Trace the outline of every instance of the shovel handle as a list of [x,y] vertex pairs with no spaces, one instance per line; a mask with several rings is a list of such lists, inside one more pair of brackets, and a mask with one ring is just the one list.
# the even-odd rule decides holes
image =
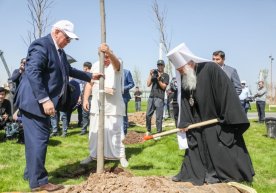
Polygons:
[[[155,135],[144,136],[144,140],[148,140],[168,135],[175,133],[176,133],[182,129],[177,128],[175,129],[169,130],[161,133],[153,134]],[[212,124],[219,122],[219,119],[213,119],[209,120],[193,124],[189,125],[187,128],[188,130],[191,129]]]

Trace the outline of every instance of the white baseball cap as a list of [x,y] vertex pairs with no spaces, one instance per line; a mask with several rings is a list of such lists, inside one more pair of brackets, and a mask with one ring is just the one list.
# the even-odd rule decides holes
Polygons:
[[209,62],[210,60],[198,57],[193,54],[186,45],[185,43],[182,43],[170,51],[167,55],[167,56],[169,59],[173,64],[175,68],[176,69],[177,69],[183,66],[188,63],[188,62],[193,61],[196,63],[205,62]]
[[57,22],[53,25],[53,28],[56,28],[63,31],[67,36],[73,39],[74,39],[78,40],[79,38],[74,32],[74,24],[71,22],[67,20],[61,20]]
[[241,84],[246,84],[246,82],[247,81],[243,80],[242,79]]

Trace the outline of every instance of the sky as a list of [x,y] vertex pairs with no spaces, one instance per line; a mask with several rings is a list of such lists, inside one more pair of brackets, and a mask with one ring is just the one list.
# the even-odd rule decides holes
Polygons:
[[[184,42],[195,55],[208,59],[212,59],[212,53],[217,50],[223,50],[226,55],[225,64],[236,68],[241,80],[246,80],[253,93],[257,87],[256,83],[261,69],[268,69],[270,74],[271,63],[270,54],[275,59],[272,64],[273,82],[276,86],[276,0],[174,0],[157,0],[160,10],[166,10],[165,29],[171,49]],[[124,67],[132,72],[136,69],[141,75],[144,90],[146,87],[146,80],[151,69],[157,68],[156,63],[159,58],[159,35],[155,16],[152,9],[153,0],[105,0],[106,24],[106,31],[107,43],[116,55],[124,60]],[[55,0],[47,12],[49,23],[45,36],[49,33],[53,24],[57,21],[63,19],[70,20],[75,26],[75,32],[81,39],[77,41],[73,40],[65,49],[66,53],[74,57],[78,61],[71,66],[82,70],[82,64],[87,61],[94,62],[98,60],[97,50],[101,42],[100,7],[100,0]],[[23,40],[27,38],[28,31],[32,31],[31,18],[27,5],[27,0],[0,0],[0,20],[1,24],[0,37],[0,48],[11,72],[19,67],[20,59],[26,56],[28,47]],[[4,84],[8,77],[2,61],[0,59],[0,85]],[[164,52],[163,59],[167,62]],[[267,80],[270,82],[270,75]]]

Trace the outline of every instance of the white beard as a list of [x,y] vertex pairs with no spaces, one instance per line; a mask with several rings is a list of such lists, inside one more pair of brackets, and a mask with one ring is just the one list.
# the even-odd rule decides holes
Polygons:
[[197,83],[195,71],[191,68],[187,66],[185,66],[186,74],[183,75],[182,80],[182,86],[184,89],[185,90],[195,90],[196,88],[196,83]]

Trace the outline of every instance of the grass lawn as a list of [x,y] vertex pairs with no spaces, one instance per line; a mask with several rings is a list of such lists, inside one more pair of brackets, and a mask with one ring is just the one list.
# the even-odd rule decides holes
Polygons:
[[[256,102],[252,102],[251,105],[251,109],[247,112],[257,112],[256,106]],[[271,111],[269,111],[269,105],[267,104],[266,103],[265,112],[276,112],[276,109],[274,108],[271,109]]]
[[[135,102],[134,100],[130,100],[128,104],[128,112],[131,113],[135,112]],[[146,112],[147,106],[147,101],[143,100],[141,104],[141,111],[142,111]],[[256,102],[252,102],[251,105],[251,109],[247,112],[257,112],[256,106]],[[266,103],[265,112],[276,112],[276,109],[274,108],[271,109],[271,111],[269,111],[268,104],[267,105]],[[74,112],[76,115],[77,111],[77,110],[75,110]]]
[[[66,138],[59,137],[51,138],[47,154],[46,167],[49,173],[50,182],[66,184],[78,184],[86,180],[88,174],[82,172],[79,162],[88,156],[88,136],[79,136],[80,128],[74,126],[68,130],[69,134]],[[184,151],[178,149],[178,147],[175,135],[170,135],[158,141],[150,140],[141,144],[129,145],[126,146],[126,153],[130,164],[127,170],[138,176],[148,176],[152,175],[163,176],[172,176],[178,173],[183,157]],[[260,193],[273,193],[276,189],[276,139],[267,138],[265,135],[266,131],[265,125],[252,121],[251,126],[244,135],[248,149],[252,159],[256,174],[254,178],[253,187]],[[24,145],[17,144],[16,140],[2,141],[3,137],[3,129],[0,133],[0,183],[0,192],[11,191],[29,191],[28,182],[24,181],[22,177],[25,165],[24,150]],[[118,161],[105,163],[105,167],[112,167],[118,165]],[[138,132],[145,132],[145,128],[137,127],[133,127],[129,130],[134,130]],[[85,169],[89,171],[96,169],[96,164],[93,163]],[[165,128],[166,130],[171,128]]]
[[[135,104],[134,100],[130,100],[130,102],[128,104],[128,112],[133,113],[131,112],[135,112]],[[250,112],[257,112],[256,106],[256,102],[252,102],[251,105],[251,110],[247,111]],[[141,108],[142,111],[146,111],[147,107],[147,101],[142,101]],[[266,104],[265,111],[266,112],[276,112],[276,108],[272,108],[271,111],[269,111],[269,106],[270,105]]]

